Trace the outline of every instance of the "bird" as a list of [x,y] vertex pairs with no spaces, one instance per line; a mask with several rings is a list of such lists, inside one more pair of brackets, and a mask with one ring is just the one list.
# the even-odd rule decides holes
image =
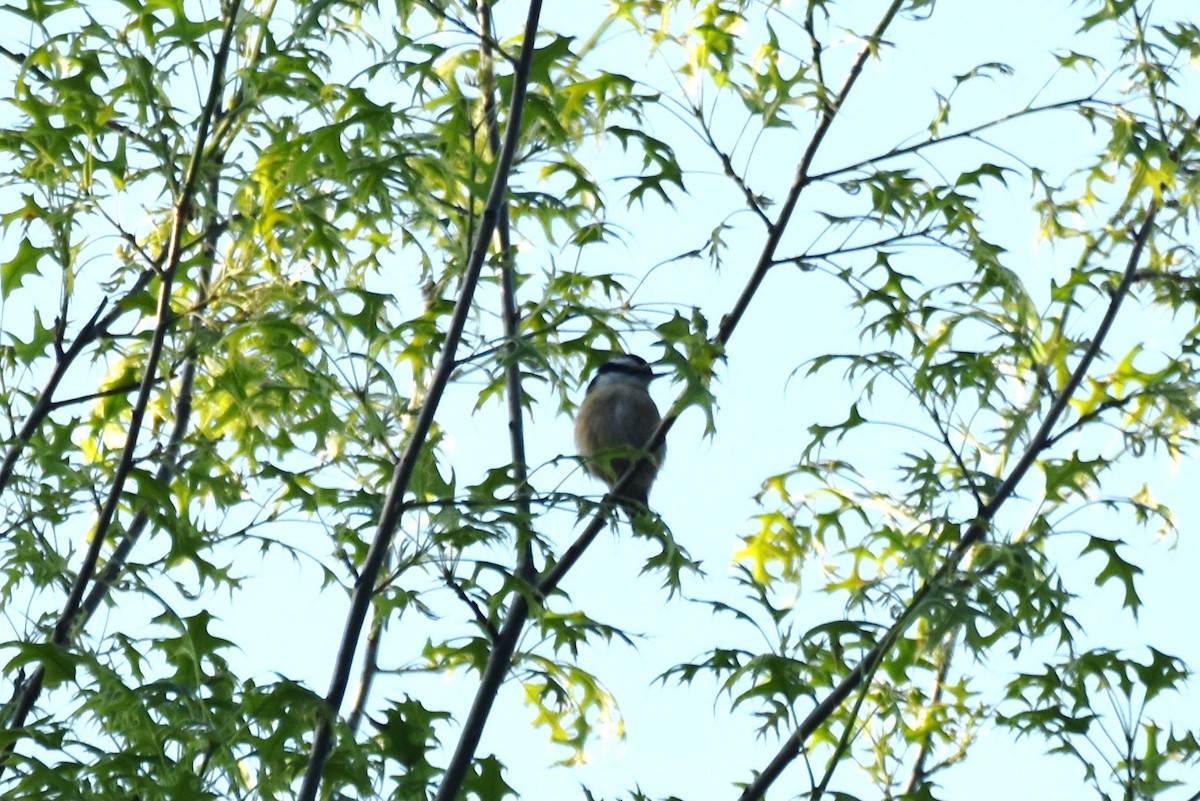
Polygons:
[[602,364],[589,384],[575,421],[575,441],[586,471],[603,481],[611,491],[633,464],[637,464],[636,473],[616,499],[633,518],[646,513],[649,492],[665,456],[665,444],[659,445],[652,453],[640,455],[629,452],[644,448],[660,422],[659,411],[649,393],[649,385],[657,376],[645,360],[633,354],[619,354]]

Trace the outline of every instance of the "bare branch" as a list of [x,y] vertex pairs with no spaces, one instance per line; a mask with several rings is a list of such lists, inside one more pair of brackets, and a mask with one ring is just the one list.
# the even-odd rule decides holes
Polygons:
[[941,144],[965,138],[972,138],[984,131],[1022,117],[1047,111],[1061,110],[1079,107],[1092,100],[1093,96],[1085,96],[1038,106],[1026,107],[961,131],[941,137],[930,137],[912,145],[894,148],[880,155],[849,164],[811,176],[810,182],[818,182],[901,156],[917,152],[933,145]]
[[721,163],[725,174],[738,188],[742,192],[748,208],[770,229],[771,221],[763,209],[759,199],[748,185],[744,177],[735,170],[731,157],[715,141],[711,129],[704,119],[701,110],[698,106],[693,106],[692,111],[697,121],[706,143]]
[[857,245],[842,247],[827,251],[819,252],[808,252],[794,256],[782,257],[773,260],[772,265],[787,264],[794,264],[800,267],[809,262],[828,260],[836,256],[857,252],[877,250],[881,248],[902,243],[911,240],[930,237],[943,227],[931,225],[916,231],[902,232],[877,240]]
[[495,626],[484,611],[475,600],[470,597],[447,567],[443,572],[443,579],[447,585],[454,592],[455,596],[471,610],[476,623],[487,633],[490,640],[495,641],[499,634]]

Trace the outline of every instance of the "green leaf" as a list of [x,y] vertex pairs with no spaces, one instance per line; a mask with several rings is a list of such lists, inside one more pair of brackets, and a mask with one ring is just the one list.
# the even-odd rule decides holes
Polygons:
[[15,676],[19,670],[28,665],[41,667],[45,670],[44,685],[48,688],[56,687],[66,682],[75,681],[76,670],[81,661],[79,657],[65,649],[51,643],[35,642],[11,641],[4,643],[4,647],[16,649],[17,653],[6,665],[6,674]]
[[472,795],[480,801],[500,801],[508,796],[518,797],[517,791],[502,778],[506,767],[493,755],[473,760],[471,768],[464,780],[462,793]]
[[1136,613],[1142,604],[1135,586],[1135,578],[1143,572],[1141,568],[1121,557],[1116,551],[1124,543],[1095,536],[1091,536],[1080,554],[1099,553],[1105,557],[1105,564],[1094,580],[1097,586],[1101,586],[1111,580],[1117,580],[1124,589],[1124,600],[1123,605]]
[[28,238],[23,238],[14,257],[0,266],[0,293],[6,298],[22,286],[25,279],[30,276],[39,274],[38,264],[42,258],[53,253],[53,248],[34,246]]
[[1088,488],[1096,485],[1098,474],[1108,466],[1108,460],[1101,458],[1085,460],[1079,458],[1077,451],[1068,460],[1044,460],[1041,464],[1045,477],[1045,494],[1048,501],[1061,502],[1071,495],[1081,493]]

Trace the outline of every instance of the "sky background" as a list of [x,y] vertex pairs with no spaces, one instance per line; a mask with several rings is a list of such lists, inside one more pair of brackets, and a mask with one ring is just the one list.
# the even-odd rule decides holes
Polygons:
[[[533,714],[515,681],[505,686],[478,753],[496,752],[509,768],[505,778],[526,798],[578,798],[583,783],[599,798],[625,797],[635,785],[652,798],[727,799],[777,752],[777,738],[758,738],[748,709],[733,712],[707,678],[684,687],[654,678],[679,662],[691,661],[713,645],[761,647],[754,633],[696,603],[670,601],[657,576],[640,572],[653,547],[621,529],[601,535],[563,586],[572,603],[604,621],[641,635],[635,648],[616,643],[583,649],[580,662],[604,681],[620,703],[627,737],[600,738],[589,751],[589,764],[569,769],[551,765],[569,754],[529,727]],[[731,564],[760,507],[753,500],[765,477],[797,463],[811,424],[841,421],[852,395],[833,369],[811,379],[796,369],[818,353],[858,349],[857,313],[847,308],[849,295],[825,274],[782,267],[771,273],[729,347],[717,381],[716,436],[706,438],[702,413],[689,409],[670,433],[668,459],[652,495],[653,505],[705,572],[684,582],[686,597],[737,600]],[[927,22],[896,21],[882,62],[871,61],[814,168],[820,172],[918,139],[952,78],[983,62],[1004,61],[1016,70],[1012,77],[974,83],[955,102],[952,131],[1039,102],[1075,97],[1093,90],[1097,79],[1057,72],[1051,53],[1072,49],[1113,56],[1108,30],[1077,38],[1078,4],[1027,0],[993,3],[942,0]],[[740,212],[740,197],[678,116],[651,116],[647,130],[674,145],[688,170],[687,195],[675,194],[673,209],[652,201],[627,213],[613,194],[613,218],[624,230],[621,243],[585,250],[577,269],[628,272],[631,286],[648,273],[635,298],[652,322],[665,322],[677,308],[699,307],[714,326],[739,293],[762,245],[762,228]],[[1144,459],[1105,479],[1106,495],[1147,481],[1176,514],[1182,537],[1166,543],[1118,518],[1082,515],[1078,525],[1137,543],[1144,611],[1136,622],[1123,612],[1118,588],[1091,589],[1098,557],[1078,559],[1084,537],[1055,540],[1068,586],[1091,600],[1076,610],[1085,640],[1137,650],[1149,644],[1200,666],[1192,586],[1199,553],[1195,462]],[[320,591],[320,570],[277,553],[238,567],[249,579],[238,594],[204,600],[220,621],[215,631],[242,646],[229,660],[243,673],[266,681],[281,673],[324,693],[348,603],[339,590]],[[1039,741],[1012,742],[1008,732],[985,732],[969,761],[939,776],[945,798],[1093,799],[1077,764],[1047,754]],[[1006,265],[1020,273],[1037,299],[1048,300],[1051,279],[1065,276],[1073,255],[1039,240],[1028,180],[1019,176],[987,193],[984,207],[989,236],[1009,249]],[[444,447],[464,484],[508,457],[503,407],[493,404],[475,412],[477,384],[452,384],[437,418],[448,435]],[[1063,181],[1100,144],[1073,114],[1026,119],[989,135],[998,164],[1055,164]],[[599,495],[601,488],[560,456],[574,454],[570,423],[547,392],[533,385],[540,398],[527,425],[529,458],[541,479],[538,487]],[[753,185],[781,199],[812,128],[801,118],[797,130],[775,130],[735,152]],[[651,87],[678,94],[669,70],[671,51],[646,60],[646,46],[633,33],[613,29],[590,58],[595,64],[634,75]],[[373,690],[379,701],[407,694],[462,718],[476,687],[477,676],[382,676]],[[1109,351],[1118,354],[1140,340],[1150,360],[1188,321],[1148,318],[1131,303]],[[815,186],[780,251],[784,254],[839,244],[825,235],[813,210],[835,211],[841,197]],[[380,662],[396,669],[412,662],[439,625],[410,617],[389,630]],[[796,588],[794,616],[801,630],[843,615],[842,601],[815,592],[820,577],[813,573]],[[905,441],[904,434],[873,426],[847,438],[861,468],[877,452],[881,472]],[[714,227],[726,221],[736,224],[719,274],[694,261],[670,261],[705,241]],[[599,20],[575,3],[547,3],[542,27],[586,37]],[[1046,654],[1040,645],[1013,661],[998,652],[982,666],[961,657],[963,671],[994,675],[997,688],[1015,671],[1035,669]],[[575,261],[575,252],[536,240],[522,242],[522,270]],[[875,1],[835,6],[836,24],[862,31],[884,5]],[[550,513],[538,524],[545,537],[564,548],[578,531],[569,513]],[[978,144],[939,148],[935,166],[949,176],[972,161]],[[791,798],[811,786],[799,760],[777,782],[772,797]],[[745,117],[735,100],[716,101],[729,111],[718,134],[725,146],[736,140]],[[324,536],[316,525],[299,524],[286,533],[290,541],[324,554]],[[592,157],[613,181],[629,168],[610,141]],[[1158,1],[1153,12],[1160,19],[1200,17],[1195,3]],[[941,256],[929,250],[898,261],[937,280]],[[1200,708],[1196,693],[1168,697],[1149,713],[1163,715]],[[505,36],[517,33],[524,4],[504,2],[497,12]],[[858,43],[848,39],[830,50],[833,75],[853,57]],[[96,632],[136,619],[139,610],[122,609],[92,623]],[[661,355],[651,333],[630,339],[630,349],[651,360]],[[4,333],[19,335],[29,309],[4,308]],[[844,766],[833,787],[873,796]],[[661,409],[669,407],[678,389],[664,379],[653,390]],[[1095,325],[1100,304],[1075,318],[1080,331]],[[1038,497],[1037,479],[1019,488],[1025,499]],[[1019,502],[1007,522],[1014,525],[1029,506]],[[458,731],[448,726],[442,741],[452,747]],[[887,415],[886,389],[873,409]],[[19,201],[0,196],[5,211]]]

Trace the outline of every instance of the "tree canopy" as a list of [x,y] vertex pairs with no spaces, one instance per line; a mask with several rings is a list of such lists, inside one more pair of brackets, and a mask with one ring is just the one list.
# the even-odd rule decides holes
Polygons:
[[[1200,798],[1200,710],[1192,704],[1195,627],[1179,562],[1199,510],[1171,488],[1170,470],[1186,470],[1197,443],[1200,295],[1194,228],[1200,214],[1200,17],[1188,1],[1103,0],[985,4],[922,0],[615,0],[609,3],[209,0],[30,0],[4,5],[0,282],[2,721],[0,792],[6,799],[530,799],[576,787],[579,798],[893,798],[1008,797],[1010,784],[1045,771],[1085,798]],[[665,417],[645,450],[671,446],[649,515],[630,520],[581,471],[568,430],[590,376],[609,356],[638,351],[670,377],[656,392]],[[599,781],[584,764],[628,734],[638,753]],[[1019,771],[997,770],[997,741],[1027,750]],[[652,711],[660,738],[637,737]]]

